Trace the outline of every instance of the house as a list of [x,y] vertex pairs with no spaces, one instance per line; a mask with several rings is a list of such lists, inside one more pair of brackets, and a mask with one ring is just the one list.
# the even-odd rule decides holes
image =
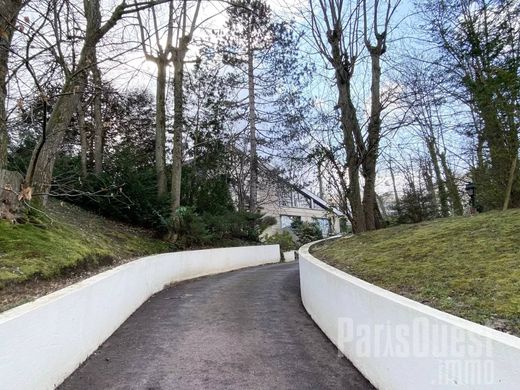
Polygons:
[[346,216],[327,201],[306,189],[296,185],[284,178],[272,167],[264,164],[260,164],[259,169],[257,202],[261,212],[276,219],[277,223],[264,230],[263,235],[272,235],[285,229],[290,229],[291,223],[295,220],[299,220],[303,222],[318,222],[323,235],[325,237],[340,233],[340,223],[342,219],[346,221]]
[[259,204],[262,211],[267,216],[271,216],[275,218],[277,223],[266,229],[263,234],[272,235],[285,229],[289,229],[293,221],[298,220],[305,222],[316,222],[318,223],[324,237],[340,233],[340,220],[345,217],[340,211],[330,205],[323,199],[309,191],[291,184],[283,181],[276,186],[276,191],[269,191],[259,183]]
[[[277,223],[267,228],[261,235],[272,235],[285,229],[289,229],[293,220],[300,220],[304,222],[317,222],[324,237],[341,233],[342,221],[348,224],[346,215],[321,197],[304,188],[293,183],[284,177],[276,168],[265,162],[259,161],[258,166],[258,175],[257,204],[261,212],[276,219]],[[230,171],[232,179],[230,183],[230,190],[234,201],[239,209],[243,209],[248,204],[249,186],[249,156],[238,148],[234,148],[230,162]]]

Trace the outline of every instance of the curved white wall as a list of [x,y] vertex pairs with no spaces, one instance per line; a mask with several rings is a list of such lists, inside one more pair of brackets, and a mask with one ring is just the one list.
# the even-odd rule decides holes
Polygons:
[[302,301],[308,313],[327,336],[338,348],[365,376],[377,388],[381,390],[469,389],[497,390],[501,389],[520,390],[520,338],[491,329],[432,308],[370,284],[328,265],[309,254],[310,243],[299,250]]
[[246,267],[278,262],[280,258],[279,245],[269,245],[180,252],[159,255],[142,258],[107,271],[29,303],[0,314],[0,389],[13,390],[34,390],[55,388],[69,375],[117,329],[134,311],[152,295],[171,283],[206,275],[224,272]]

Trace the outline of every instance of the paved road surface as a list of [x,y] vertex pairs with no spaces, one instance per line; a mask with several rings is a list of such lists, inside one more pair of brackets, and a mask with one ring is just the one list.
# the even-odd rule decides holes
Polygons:
[[145,390],[194,389],[373,389],[347,359],[338,357],[337,351],[306,313],[300,301],[297,263],[261,266],[180,283],[155,295],[131,316],[76,372],[63,383],[60,389],[88,389],[103,390],[108,389]]

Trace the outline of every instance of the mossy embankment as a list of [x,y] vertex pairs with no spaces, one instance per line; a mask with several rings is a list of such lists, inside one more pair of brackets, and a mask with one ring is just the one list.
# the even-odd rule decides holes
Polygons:
[[81,278],[118,264],[141,256],[171,251],[171,244],[153,237],[153,232],[112,221],[66,203],[52,201],[44,214],[38,213],[31,223],[19,224],[12,224],[4,220],[0,220],[0,311],[36,297]]
[[470,217],[454,217],[413,225],[404,225],[358,235],[351,238],[345,238],[315,246],[310,250],[314,255],[333,266],[376,285],[469,320],[520,336],[520,210],[510,210],[505,212],[490,212]]

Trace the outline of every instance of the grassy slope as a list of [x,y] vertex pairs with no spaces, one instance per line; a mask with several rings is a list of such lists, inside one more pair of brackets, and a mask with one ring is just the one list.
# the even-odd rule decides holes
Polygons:
[[92,269],[102,266],[119,262],[124,259],[150,254],[168,251],[170,247],[165,242],[153,239],[147,231],[105,219],[76,207],[61,202],[51,202],[47,215],[40,217],[42,223],[38,226],[29,224],[13,225],[4,220],[0,220],[0,288],[35,279],[50,279],[76,271]]
[[351,238],[346,238],[313,247],[312,252],[319,258],[336,267],[372,283],[426,304],[473,321],[520,336],[520,209],[504,212],[490,212],[471,217],[457,217],[414,225],[400,226],[364,234]]

